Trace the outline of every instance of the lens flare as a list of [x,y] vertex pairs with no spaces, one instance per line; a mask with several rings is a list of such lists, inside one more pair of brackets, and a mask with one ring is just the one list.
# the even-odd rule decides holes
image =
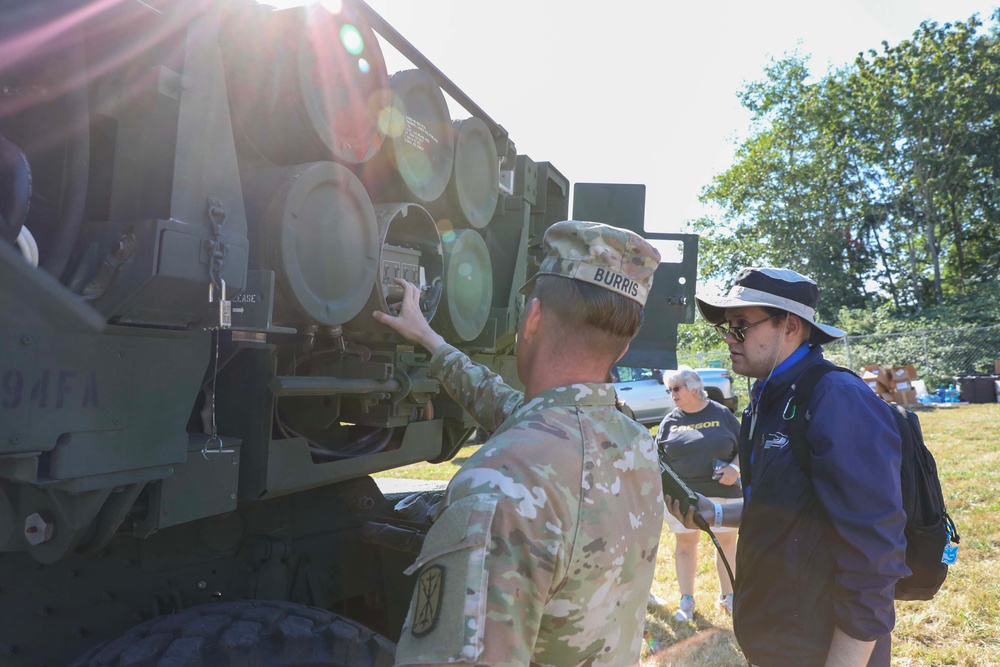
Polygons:
[[358,67],[361,72],[365,74],[369,73],[371,69],[370,63],[364,58],[360,58],[358,61]]
[[458,268],[458,273],[460,277],[465,278],[471,278],[473,271],[471,264],[467,262],[462,262]]
[[405,125],[405,114],[399,109],[393,105],[382,107],[379,113],[377,121],[378,127],[381,133],[389,137],[398,137],[402,135]]
[[427,185],[435,175],[432,163],[427,154],[418,150],[408,150],[404,153],[398,150],[396,157],[398,170],[406,182],[415,187],[420,188]]
[[453,224],[449,218],[442,218],[437,221],[437,227],[442,241],[445,245],[449,245],[456,240],[456,234]]
[[320,5],[325,9],[331,13],[335,14],[339,14],[342,10],[342,0],[320,0]]
[[354,25],[346,24],[340,28],[340,40],[347,52],[353,55],[359,55],[364,49],[364,41],[359,31]]

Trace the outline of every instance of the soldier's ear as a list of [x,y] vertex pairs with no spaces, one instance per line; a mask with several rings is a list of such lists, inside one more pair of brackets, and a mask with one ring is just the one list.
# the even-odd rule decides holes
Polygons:
[[[629,349],[630,343],[627,343],[624,348],[615,360],[616,365],[622,358],[626,353]],[[663,385],[663,379],[662,372],[660,372],[659,382]]]
[[523,336],[529,337],[537,333],[541,326],[543,317],[541,301],[536,298],[531,298],[526,305],[524,313],[522,316],[524,323],[522,333]]

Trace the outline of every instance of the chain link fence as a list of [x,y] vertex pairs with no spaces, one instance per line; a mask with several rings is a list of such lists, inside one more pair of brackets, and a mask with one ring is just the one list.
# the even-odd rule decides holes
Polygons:
[[929,390],[955,383],[955,377],[994,374],[996,360],[1000,359],[1000,325],[986,327],[933,330],[862,336],[849,336],[826,347],[826,357],[835,363],[857,369],[869,364],[880,364],[884,366],[913,365]]
[[[963,328],[854,336],[850,336],[825,346],[825,357],[834,363],[857,370],[870,363],[888,366],[912,365],[916,368],[918,378],[924,381],[929,391],[955,383],[957,377],[996,373],[995,362],[1000,359],[1000,325],[984,327]],[[678,356],[678,363],[695,368],[706,367],[731,368],[728,351],[721,350]],[[747,403],[747,384],[736,375],[736,387],[741,406]]]

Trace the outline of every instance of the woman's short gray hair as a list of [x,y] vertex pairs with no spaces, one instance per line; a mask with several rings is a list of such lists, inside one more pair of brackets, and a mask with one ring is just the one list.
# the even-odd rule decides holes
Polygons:
[[703,382],[699,375],[692,369],[686,366],[683,366],[675,370],[666,371],[664,377],[664,381],[667,386],[672,382],[681,382],[687,387],[695,392],[695,395],[702,399],[708,399]]

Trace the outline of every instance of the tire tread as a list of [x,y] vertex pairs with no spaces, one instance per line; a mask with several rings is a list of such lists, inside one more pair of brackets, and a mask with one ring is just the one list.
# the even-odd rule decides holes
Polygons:
[[392,667],[396,648],[390,640],[353,621],[333,612],[288,602],[256,601],[235,601],[194,607],[148,621],[132,628],[123,635],[95,647],[72,663],[70,667],[245,667],[264,665],[271,666]]

